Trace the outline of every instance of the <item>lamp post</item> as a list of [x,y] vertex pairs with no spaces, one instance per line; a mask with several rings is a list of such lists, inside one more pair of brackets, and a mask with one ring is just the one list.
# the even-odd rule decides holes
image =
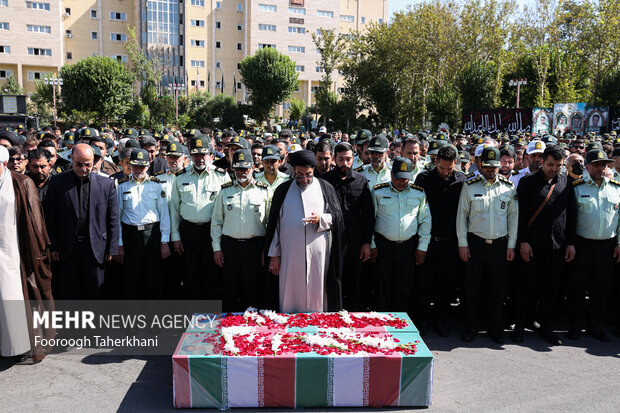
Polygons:
[[56,129],[57,123],[57,115],[56,102],[56,98],[55,87],[63,85],[63,79],[59,78],[46,78],[45,80],[45,84],[50,84],[52,85],[53,95],[53,99],[54,121],[54,126]]
[[517,95],[516,106],[517,110],[519,108],[520,94],[520,89],[521,85],[526,85],[527,83],[527,79],[525,78],[523,79],[514,79],[509,81],[509,86],[512,87],[517,87]]
[[175,113],[176,125],[178,128],[178,94],[177,92],[181,93],[180,92],[186,89],[184,84],[168,84],[168,89],[174,93],[175,109]]

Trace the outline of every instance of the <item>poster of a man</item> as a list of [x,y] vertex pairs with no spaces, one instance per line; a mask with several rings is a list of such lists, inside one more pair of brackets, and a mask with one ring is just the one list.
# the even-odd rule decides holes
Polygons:
[[609,117],[609,107],[589,107],[586,109],[585,126],[585,131],[598,133],[607,132],[607,121]]
[[557,135],[561,135],[568,131],[581,135],[584,129],[584,123],[586,104],[584,103],[556,103],[553,108],[554,114],[554,118],[553,133]]

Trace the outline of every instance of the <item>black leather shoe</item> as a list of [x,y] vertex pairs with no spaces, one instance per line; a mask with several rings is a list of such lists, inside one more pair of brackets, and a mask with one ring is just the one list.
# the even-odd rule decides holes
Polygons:
[[445,325],[442,321],[435,321],[433,325],[433,328],[438,335],[442,337],[445,337],[449,336],[449,331]]
[[429,330],[428,323],[427,321],[424,321],[419,324],[418,329],[419,335],[422,337],[426,336]]
[[572,328],[572,327],[568,330],[567,337],[568,339],[573,340],[577,340],[580,338],[581,334],[581,330],[577,328]]
[[511,338],[514,343],[522,343],[524,340],[524,328],[519,326],[515,326],[511,334]]
[[467,329],[463,332],[462,337],[463,341],[466,342],[472,342],[474,338],[475,334],[475,331],[471,329]]
[[546,328],[540,330],[540,334],[542,338],[550,344],[554,346],[558,346],[563,344],[562,343],[558,335],[554,333],[551,329],[546,329]]
[[489,331],[488,334],[491,339],[496,343],[502,345],[505,343],[504,337],[502,331]]
[[588,333],[597,340],[602,342],[606,342],[610,341],[610,339],[603,329],[597,328],[598,329],[594,329],[588,330]]

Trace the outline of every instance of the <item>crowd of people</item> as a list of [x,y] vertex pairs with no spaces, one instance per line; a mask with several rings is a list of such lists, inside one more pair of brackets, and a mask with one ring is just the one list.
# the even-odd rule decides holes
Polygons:
[[[496,343],[503,344],[507,325],[513,342],[523,342],[525,330],[536,330],[550,345],[562,345],[554,322],[564,313],[569,324],[567,339],[577,340],[584,330],[600,341],[610,340],[603,326],[610,316],[618,324],[613,334],[620,335],[620,283],[616,274],[620,260],[620,181],[620,141],[614,134],[577,136],[478,134],[383,132],[329,133],[324,126],[315,132],[213,131],[209,129],[155,132],[135,129],[97,129],[84,125],[63,132],[59,129],[0,131],[0,296],[3,301],[134,299],[222,299],[223,311],[242,311],[249,306],[299,312],[350,310],[407,311],[423,336],[431,329],[441,336],[449,336],[452,314],[457,310],[465,343],[483,329]],[[33,348],[27,311],[0,312],[0,356],[22,355]]]

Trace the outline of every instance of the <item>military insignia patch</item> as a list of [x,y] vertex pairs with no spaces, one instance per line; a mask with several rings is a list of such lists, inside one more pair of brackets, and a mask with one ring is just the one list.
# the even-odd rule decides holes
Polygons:
[[501,209],[505,209],[506,207],[506,202],[502,201],[500,207]]
[[401,172],[402,171],[406,171],[405,172],[407,171],[407,167],[406,163],[403,162],[400,167]]
[[62,169],[59,167],[57,167],[56,170],[58,173],[62,173]]
[[166,198],[166,194],[164,190],[161,191],[161,196],[162,198]]
[[227,207],[228,210],[232,210],[232,206],[230,203]]
[[216,195],[216,193],[214,192],[212,192],[209,199],[212,201],[215,199]]

